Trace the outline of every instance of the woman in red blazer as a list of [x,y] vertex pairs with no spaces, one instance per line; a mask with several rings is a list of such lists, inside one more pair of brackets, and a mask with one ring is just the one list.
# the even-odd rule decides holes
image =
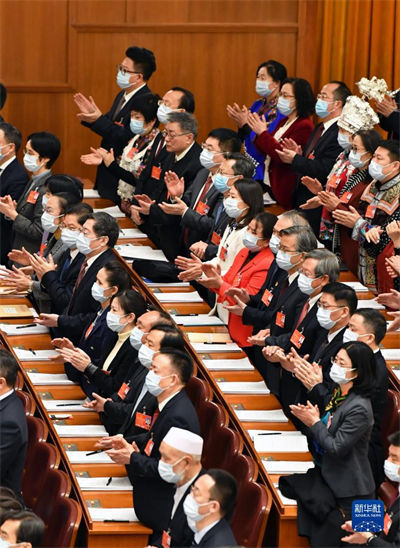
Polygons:
[[[269,247],[269,241],[271,237],[273,228],[277,220],[276,216],[268,212],[258,213],[250,223],[243,235],[244,248],[240,250],[229,270],[221,277],[219,268],[205,262],[202,267],[204,275],[198,282],[217,293],[217,299],[216,312],[220,308],[224,308],[222,303],[236,304],[235,299],[225,294],[232,287],[246,289],[249,295],[253,295],[257,293],[265,280],[270,265],[275,257]],[[233,340],[241,347],[251,346],[247,339],[252,335],[252,326],[247,326],[242,323],[242,317],[229,312],[228,326],[229,332]]]
[[279,204],[286,208],[292,208],[291,198],[297,175],[291,170],[291,166],[282,162],[276,150],[282,150],[282,144],[283,140],[292,147],[298,144],[300,155],[302,152],[301,148],[305,145],[309,138],[314,127],[310,117],[314,111],[315,99],[309,82],[300,78],[287,78],[283,83],[276,108],[287,118],[282,119],[272,133],[268,133],[265,121],[253,112],[248,114],[248,124],[257,136],[254,142],[259,150],[266,154],[264,182],[271,188],[273,196]]

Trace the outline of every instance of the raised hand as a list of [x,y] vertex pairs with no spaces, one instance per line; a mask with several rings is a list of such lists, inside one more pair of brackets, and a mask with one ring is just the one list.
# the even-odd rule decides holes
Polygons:
[[308,188],[309,191],[314,194],[318,194],[319,192],[323,191],[323,187],[321,183],[318,180],[318,179],[307,176],[303,176],[301,179],[301,183]]
[[164,177],[164,181],[167,187],[169,194],[174,198],[182,196],[184,192],[185,186],[184,177],[179,178],[175,172],[171,171],[167,171]]

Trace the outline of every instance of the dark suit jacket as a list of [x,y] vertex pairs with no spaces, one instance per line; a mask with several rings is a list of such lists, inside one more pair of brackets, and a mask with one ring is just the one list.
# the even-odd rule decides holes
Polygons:
[[197,546],[204,546],[217,548],[218,547],[227,547],[238,546],[229,523],[224,519],[222,519],[207,532],[198,544]]
[[[130,100],[126,103],[118,114],[116,119],[113,122],[114,114],[125,91],[120,91],[116,97],[109,111],[105,114],[101,116],[93,123],[81,123],[96,133],[102,136],[101,146],[107,149],[114,148],[114,152],[117,157],[121,153],[123,148],[134,135],[129,129],[130,119],[131,105],[138,96],[144,93],[149,93],[150,89],[146,85],[136,92]],[[106,167],[103,163],[98,166],[96,177],[95,186],[102,197],[110,199],[118,203],[119,199],[117,193],[118,179]]]
[[15,392],[0,401],[0,485],[11,488],[22,502],[21,487],[21,483],[28,441],[28,434],[26,418],[22,402]]
[[369,494],[373,492],[375,487],[374,481],[368,458],[368,444],[374,421],[371,400],[351,392],[346,399],[333,415],[329,429],[320,421],[309,428],[309,432],[319,445],[324,450],[321,471],[323,477],[337,498],[355,497]]
[[369,542],[369,546],[373,546],[387,548],[397,548],[400,544],[400,497],[397,497],[393,504],[386,510],[392,522],[391,526],[387,535],[383,531],[378,534],[378,536],[373,539]]
[[[127,437],[128,441],[136,441],[140,449],[140,453],[135,452],[131,454],[130,464],[128,470],[133,481],[134,503],[136,515],[140,521],[155,531],[162,531],[168,527],[172,509],[175,486],[162,480],[158,472],[158,462],[160,458],[159,447],[161,442],[171,427],[175,426],[200,434],[200,428],[196,412],[185,391],[181,389],[165,406],[160,413],[150,432],[137,436],[133,440]],[[151,435],[154,443],[150,456],[145,455],[144,450]]]
[[[29,176],[22,165],[16,157],[2,172],[0,176],[0,196],[10,195],[12,199],[18,201],[29,181]],[[8,260],[7,254],[11,249],[11,243],[13,222],[6,219],[4,215],[0,213],[0,264],[7,264]]]
[[[337,140],[338,132],[338,127],[335,121],[323,134],[318,141],[313,151],[314,159],[308,158],[303,155],[296,155],[291,165],[292,169],[298,176],[297,182],[294,190],[293,199],[294,208],[306,202],[310,198],[314,196],[300,180],[304,176],[309,176],[313,178],[317,178],[324,188],[325,186],[327,177],[334,164],[336,159],[342,150]],[[309,209],[304,211],[315,233],[319,235],[319,225],[322,208]],[[315,132],[318,131],[319,124],[318,124],[303,149],[307,151],[308,145],[312,142]]]
[[[218,246],[212,242],[212,236],[215,231],[221,238],[225,230],[231,220],[231,218],[227,215],[223,206],[223,196],[221,193],[219,198],[218,198],[214,208],[214,222],[207,239],[207,247],[205,253],[204,261],[208,261],[215,257],[218,250]],[[218,215],[219,208],[221,213]]]
[[95,312],[99,309],[100,304],[94,300],[91,294],[91,289],[96,279],[98,271],[109,261],[116,258],[111,248],[106,250],[100,254],[87,270],[78,287],[72,295],[70,302],[63,315],[60,315],[58,319],[58,327],[55,331],[58,336],[64,336],[69,338],[76,344],[78,343],[85,327],[89,324]]

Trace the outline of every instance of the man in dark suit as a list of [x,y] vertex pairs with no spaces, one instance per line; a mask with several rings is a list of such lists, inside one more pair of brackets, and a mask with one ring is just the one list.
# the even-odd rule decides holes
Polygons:
[[25,412],[21,401],[14,391],[18,370],[18,365],[15,359],[8,351],[0,349],[0,480],[0,485],[12,489],[21,502],[23,501],[21,491],[21,483],[28,442],[28,433]]
[[159,537],[169,524],[174,499],[173,498],[175,489],[173,485],[162,480],[158,471],[158,465],[160,458],[159,447],[167,432],[174,426],[199,434],[200,428],[196,412],[184,389],[192,374],[193,366],[191,359],[186,353],[175,349],[165,349],[154,356],[151,368],[146,377],[146,385],[150,393],[158,399],[158,407],[150,417],[142,413],[140,418],[143,424],[147,424],[147,432],[126,440],[118,436],[111,439],[113,448],[106,453],[118,464],[128,465],[128,472],[133,485],[135,513],[141,522],[152,528],[154,532],[150,539]]
[[184,509],[189,526],[194,531],[194,538],[192,546],[225,547],[238,546],[229,523],[235,507],[237,494],[237,482],[227,471],[216,469],[211,469],[197,479],[190,494],[185,498]]
[[35,513],[28,511],[22,510],[20,511],[7,511],[3,517],[0,529],[1,538],[4,542],[3,546],[19,546],[22,548],[40,548],[45,530],[45,523]]
[[[390,503],[386,509],[384,520],[384,530],[378,533],[364,532],[353,532],[351,521],[347,521],[342,527],[346,532],[351,533],[340,540],[350,544],[363,545],[386,548],[397,548],[400,544],[400,497],[398,492],[395,500]],[[388,479],[395,483],[400,484],[400,431],[395,431],[389,438],[388,458],[385,462],[385,473]]]
[[92,320],[93,312],[97,312],[100,305],[93,297],[91,293],[92,287],[96,279],[97,272],[109,261],[116,257],[112,249],[117,241],[119,233],[119,226],[116,220],[109,214],[102,212],[98,212],[89,215],[76,241],[77,248],[85,257],[80,269],[69,304],[62,315],[52,314],[43,314],[36,320],[39,324],[54,328],[55,336],[60,337],[68,337],[74,344],[78,343],[84,328]]
[[[328,175],[342,149],[337,140],[338,134],[337,122],[347,98],[351,93],[348,87],[342,81],[333,81],[323,85],[316,104],[316,114],[322,121],[316,126],[303,150],[293,140],[285,141],[284,145],[289,147],[277,152],[283,162],[291,164],[292,169],[298,176],[297,183],[294,190],[293,201],[295,207],[299,207],[315,196],[317,192],[324,189]],[[315,234],[319,235],[322,207],[314,207],[310,209],[305,209],[306,215]]]
[[[134,97],[140,94],[152,92],[146,83],[156,69],[156,62],[153,52],[147,49],[134,46],[127,49],[125,53],[126,56],[118,67],[117,84],[122,90],[115,98],[110,110],[104,116],[92,98],[88,99],[80,93],[74,95],[74,100],[80,110],[77,116],[83,124],[102,137],[101,146],[106,149],[114,148],[114,152],[118,156],[122,151],[123,146],[134,136],[129,127],[130,121],[131,104]],[[103,163],[98,166],[95,185],[101,196],[118,202],[117,187],[118,180],[106,169]]]
[[[0,198],[9,195],[13,200],[18,201],[22,194],[29,180],[28,175],[16,156],[21,145],[22,139],[20,131],[9,123],[1,122],[0,125]],[[0,214],[0,264],[6,265],[8,260],[7,255],[11,248],[12,228],[12,221],[8,220],[3,214]]]

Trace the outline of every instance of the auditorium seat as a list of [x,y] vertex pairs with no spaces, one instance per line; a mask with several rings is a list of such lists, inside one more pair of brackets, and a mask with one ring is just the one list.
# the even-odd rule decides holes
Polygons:
[[215,428],[210,429],[206,436],[205,450],[203,450],[203,465],[206,469],[211,468],[220,468],[225,469],[226,463],[236,455],[243,447],[243,440],[236,431],[234,431],[226,426],[220,426]]
[[231,458],[227,460],[224,469],[231,474],[236,480],[240,489],[241,484],[251,481],[254,481],[258,475],[258,467],[255,461],[248,456],[241,453],[236,454],[231,456]]
[[57,500],[61,497],[69,496],[71,488],[71,481],[67,474],[61,470],[55,469],[49,469],[41,492],[38,497],[32,509],[46,524],[49,524],[54,505]]
[[28,436],[28,441],[29,445],[33,445],[38,442],[44,442],[47,440],[48,432],[48,428],[42,419],[32,416],[27,416]]
[[380,499],[384,502],[385,507],[390,506],[398,495],[398,490],[397,486],[393,483],[389,481],[384,481],[380,486],[378,490],[378,495]]
[[17,377],[16,381],[14,385],[14,389],[17,390],[22,390],[24,386],[24,379],[22,374],[21,371],[18,371],[17,373]]
[[400,421],[400,394],[389,388],[388,393],[388,401],[384,417],[383,418],[381,427],[382,435],[382,443],[386,451],[389,445],[388,440],[388,436],[394,432],[398,430]]
[[200,405],[204,402],[209,400],[211,396],[211,389],[209,385],[204,381],[196,377],[192,376],[187,384],[185,388],[188,396],[196,410],[199,409]]
[[82,516],[82,511],[78,503],[73,499],[66,497],[59,497],[54,504],[51,515],[42,540],[41,547],[54,548],[68,548],[74,546],[77,533]]
[[211,401],[205,401],[197,410],[200,426],[200,433],[204,440],[204,444],[203,455],[208,451],[208,438],[211,431],[228,423],[228,418],[223,408],[219,405]]
[[36,403],[31,395],[27,392],[20,390],[16,390],[16,392],[15,392],[21,400],[24,406],[25,413],[28,417],[28,415],[33,416],[35,412],[36,408]]
[[49,470],[54,468],[58,468],[60,461],[60,456],[59,452],[55,446],[50,443],[35,443],[28,455],[29,458],[26,459],[24,473],[22,481],[22,490],[24,501],[27,507],[32,508],[35,504],[43,489],[44,484]]
[[272,502],[272,498],[270,494],[264,486],[255,482],[245,482],[241,487],[238,495],[238,499],[235,511],[231,523],[234,534],[239,546],[254,547],[258,547],[262,546],[265,531]]

